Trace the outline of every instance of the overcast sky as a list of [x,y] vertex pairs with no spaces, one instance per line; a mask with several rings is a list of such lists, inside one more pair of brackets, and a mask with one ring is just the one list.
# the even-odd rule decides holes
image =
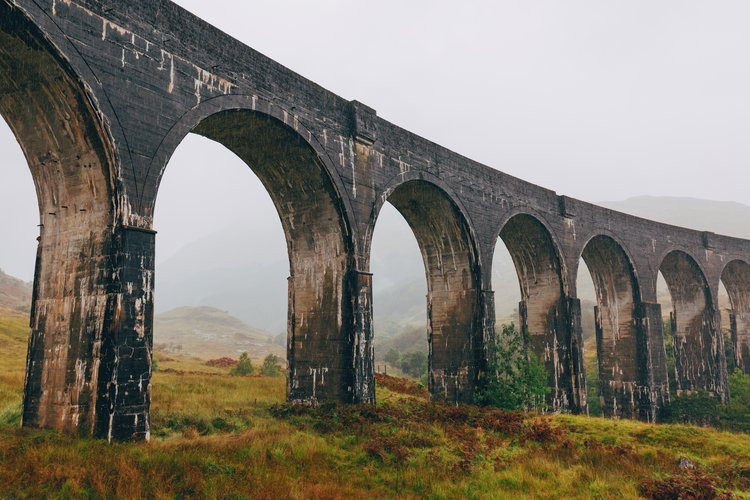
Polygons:
[[[750,203],[750,1],[571,1],[447,1],[277,0],[270,2],[179,0],[179,4],[256,49],[345,98],[356,99],[374,107],[382,117],[478,161],[564,194],[591,201],[616,200],[639,195],[687,196]],[[242,213],[266,213],[273,206],[255,178],[217,145],[194,139],[181,146],[167,171],[157,208],[156,228],[160,230],[159,251],[166,257],[184,244],[216,229],[217,223]],[[0,183],[0,267],[30,280],[38,218],[31,179],[17,145],[2,123],[0,143],[4,171]],[[201,170],[201,155],[237,165],[209,173]],[[208,200],[199,211],[188,199],[200,192]]]

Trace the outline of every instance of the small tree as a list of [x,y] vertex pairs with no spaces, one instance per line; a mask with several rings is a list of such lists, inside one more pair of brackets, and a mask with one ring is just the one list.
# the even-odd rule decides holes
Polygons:
[[489,349],[489,357],[486,375],[475,394],[475,399],[478,404],[497,407],[509,410],[526,410],[535,409],[544,410],[546,406],[546,396],[550,391],[548,385],[546,369],[543,363],[531,352],[527,352],[523,345],[523,340],[513,323],[509,325],[503,325],[500,334],[496,336]]
[[392,366],[398,366],[401,357],[399,352],[394,348],[390,348],[384,357],[384,361]]
[[408,353],[401,357],[401,370],[406,374],[419,379],[423,374],[427,372],[427,366],[428,362],[426,353],[416,351]]
[[265,376],[273,377],[277,377],[281,375],[282,371],[280,362],[280,358],[274,354],[269,354],[264,358],[261,370],[261,374]]
[[240,358],[237,365],[231,369],[230,374],[233,375],[252,375],[254,371],[254,366],[253,368],[252,362],[248,354],[246,352],[241,354]]

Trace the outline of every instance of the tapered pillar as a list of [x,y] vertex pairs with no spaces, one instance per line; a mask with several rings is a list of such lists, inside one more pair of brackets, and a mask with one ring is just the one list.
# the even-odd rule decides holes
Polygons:
[[373,332],[372,285],[372,274],[353,270],[350,274],[350,298],[352,305],[352,334],[354,358],[353,363],[354,391],[353,400],[357,403],[375,403],[374,355]]
[[[528,347],[546,367],[550,392],[548,398],[548,403],[552,411],[569,411],[573,413],[585,413],[587,409],[583,357],[580,300],[564,297],[546,312],[543,322],[545,326],[544,331],[530,330],[529,325],[530,309],[535,311],[537,315],[542,313],[536,308],[530,308],[527,300],[519,302],[519,310],[522,333],[528,343]],[[538,317],[536,323],[540,324]]]
[[567,297],[564,302],[565,310],[559,323],[562,327],[565,335],[566,358],[566,367],[560,380],[565,380],[565,385],[568,395],[568,410],[574,413],[581,413],[586,414],[588,410],[584,362],[583,337],[581,318],[581,303],[579,299]]
[[311,281],[305,276],[289,277],[288,342],[288,353],[289,375],[287,395],[288,400],[313,404],[326,400],[330,401],[371,403],[375,401],[374,366],[374,350],[372,342],[372,277],[368,272],[350,271],[342,274],[339,283],[335,276],[325,276],[331,280],[326,285]]
[[735,366],[746,374],[750,374],[750,312],[744,311],[738,312],[734,310],[730,312],[730,320],[731,338],[734,349],[734,358]]
[[640,362],[641,391],[638,397],[638,415],[640,420],[655,422],[659,420],[664,408],[670,404],[669,385],[661,308],[659,304],[642,302],[636,306],[636,317],[638,333],[638,338],[641,343],[638,351],[644,354]]
[[[98,232],[79,219],[67,232],[49,222],[42,232],[36,269],[23,408],[23,426],[53,428],[80,435],[119,440],[141,440],[149,437],[149,408],[153,307],[154,232],[119,227]],[[76,215],[77,219],[86,217],[83,212]]]
[[98,380],[97,421],[96,436],[118,441],[148,439],[150,435],[150,399],[153,337],[155,232],[133,228],[120,228],[115,235],[113,249],[113,276],[117,278],[109,284],[105,331],[101,346],[101,363]]

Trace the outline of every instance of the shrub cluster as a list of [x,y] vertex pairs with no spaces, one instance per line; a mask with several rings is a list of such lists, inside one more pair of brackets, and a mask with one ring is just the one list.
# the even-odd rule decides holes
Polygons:
[[534,354],[525,348],[526,343],[512,322],[510,325],[502,325],[501,330],[495,337],[489,348],[489,358],[486,376],[480,382],[474,396],[477,403],[484,406],[491,406],[511,410],[529,410],[534,409],[542,411],[546,409],[546,395],[550,392],[545,365]]
[[428,368],[428,359],[425,353],[417,351],[409,352],[402,355],[395,349],[391,348],[384,357],[384,361],[391,365],[400,369],[405,374],[417,379],[425,379]]
[[750,434],[750,376],[737,369],[729,376],[729,385],[731,397],[730,401],[727,405],[720,404],[718,400],[710,394],[703,392],[687,395],[673,396],[670,405],[665,411],[663,419],[666,422],[694,424],[704,426],[711,426],[726,430],[746,432]]
[[[273,354],[269,354],[264,359],[260,369],[259,374],[263,376],[276,377],[283,375],[283,369],[280,358]],[[230,371],[230,375],[253,375],[255,372],[255,368],[252,363],[252,361],[247,353],[242,353],[239,360]]]

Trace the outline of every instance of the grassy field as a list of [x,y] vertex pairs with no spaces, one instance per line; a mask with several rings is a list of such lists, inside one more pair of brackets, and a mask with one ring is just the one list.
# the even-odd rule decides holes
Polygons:
[[[209,368],[194,358],[160,362],[153,384],[152,442],[109,445],[102,441],[77,439],[52,432],[17,428],[27,331],[21,319],[3,319],[0,326],[0,497],[147,497],[358,498],[383,497],[480,498],[621,498],[691,490],[697,499],[726,492],[741,498],[750,487],[750,435],[728,433],[682,425],[656,425],[564,415],[541,417],[468,407],[457,408],[429,403],[413,382],[380,376],[376,406],[321,405],[317,408],[284,405],[284,378],[232,377],[226,369]],[[693,468],[677,465],[684,457]]]

